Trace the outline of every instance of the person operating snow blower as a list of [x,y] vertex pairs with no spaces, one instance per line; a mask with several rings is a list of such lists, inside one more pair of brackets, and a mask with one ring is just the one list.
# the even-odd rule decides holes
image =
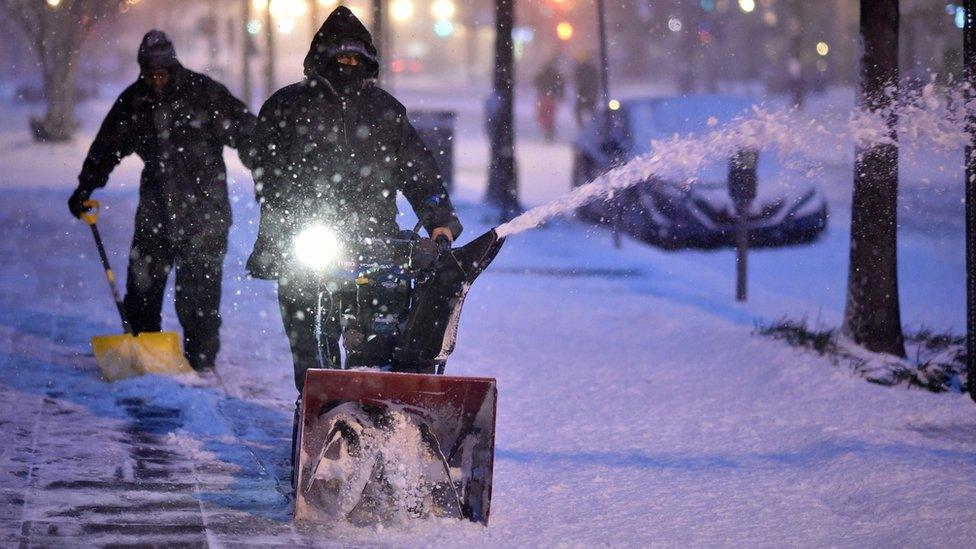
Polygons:
[[[326,366],[339,368],[339,340],[345,324],[345,343],[350,365],[376,365],[391,361],[394,340],[357,323],[348,310],[347,294],[329,300],[320,331],[316,327],[319,298],[315,280],[294,266],[293,241],[304,228],[317,223],[327,226],[339,241],[385,240],[398,235],[396,194],[402,191],[432,238],[453,241],[462,230],[433,158],[410,123],[403,105],[375,84],[380,65],[370,33],[348,8],[340,6],[331,13],[314,37],[304,63],[305,79],[275,92],[260,109],[253,145],[258,158],[253,173],[261,208],[260,232],[246,268],[255,278],[277,280],[280,311],[293,354],[295,386],[301,393],[307,369],[321,367],[319,350],[324,349]],[[376,297],[376,309],[396,307],[396,293],[379,290]]]
[[154,29],[145,35],[138,50],[139,79],[122,92],[106,117],[88,153],[79,176],[79,184],[67,203],[72,214],[78,218],[94,204],[89,200],[94,190],[105,186],[112,170],[125,156],[135,153],[144,161],[129,264],[123,312],[134,333],[160,331],[162,302],[169,271],[176,267],[176,311],[184,331],[184,353],[191,366],[198,371],[212,369],[219,347],[221,276],[231,218],[225,167],[222,156],[224,145],[237,148],[242,161],[250,167],[249,155],[242,149],[255,125],[255,116],[220,83],[180,65],[172,43],[163,32]]
[[[462,229],[433,158],[410,123],[404,106],[375,84],[380,64],[369,32],[348,8],[339,6],[329,16],[314,37],[304,63],[305,79],[277,91],[261,108],[253,141],[257,157],[253,173],[261,209],[259,233],[247,266],[253,277],[277,281],[281,317],[291,346],[295,384],[298,391],[292,441],[296,520],[319,520],[323,515],[363,523],[399,510],[411,516],[449,516],[488,521],[496,394],[494,380],[441,375],[455,340],[461,306],[470,285],[496,255],[502,243],[493,229],[461,248],[450,248]],[[413,230],[401,230],[397,223],[397,193],[403,193],[420,220]],[[397,462],[381,440],[410,440]],[[404,462],[419,475],[394,482]],[[340,339],[345,350],[344,362],[339,349]],[[430,238],[418,234],[423,227]]]

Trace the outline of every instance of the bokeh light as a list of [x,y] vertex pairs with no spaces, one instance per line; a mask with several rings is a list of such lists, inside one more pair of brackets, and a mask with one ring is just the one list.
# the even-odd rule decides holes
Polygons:
[[434,32],[440,37],[445,38],[451,36],[454,30],[453,24],[449,20],[444,19],[437,21],[434,25]]
[[390,5],[390,14],[395,21],[402,22],[408,21],[414,14],[415,9],[412,0],[394,0]]
[[431,13],[436,20],[451,19],[455,14],[456,10],[455,4],[450,0],[435,0],[431,5]]
[[574,32],[574,28],[570,23],[563,21],[558,24],[556,28],[557,37],[561,40],[566,41],[570,40],[573,36]]
[[[307,13],[308,7],[307,3],[303,0],[271,0],[270,5],[271,15],[276,18],[285,18],[296,19],[302,17]],[[292,21],[291,27],[294,28],[294,21]]]

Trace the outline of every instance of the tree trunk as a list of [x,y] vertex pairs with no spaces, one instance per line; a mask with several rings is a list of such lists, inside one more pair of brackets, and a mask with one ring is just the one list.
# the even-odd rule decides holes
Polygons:
[[[970,142],[965,150],[966,160],[965,201],[966,231],[967,331],[967,388],[972,399],[976,401],[976,114],[970,108],[967,119],[967,126],[970,136]],[[971,102],[976,96],[976,44],[976,0],[965,0],[963,5],[965,10],[964,37],[964,70],[965,82],[969,84],[969,97]]]
[[61,142],[69,140],[78,126],[74,116],[78,51],[74,46],[64,50],[56,49],[49,49],[41,56],[44,93],[46,101],[47,111],[42,118],[31,118],[31,124],[34,138],[39,141]]
[[386,70],[383,69],[384,64],[387,64],[387,39],[386,32],[385,15],[383,7],[383,0],[372,0],[372,36],[375,48],[376,47],[381,69],[378,74],[377,83],[381,87],[386,84]]
[[277,89],[276,85],[275,66],[276,65],[275,36],[274,20],[271,12],[270,3],[265,11],[265,28],[266,50],[265,81],[265,96],[270,97]]
[[[905,357],[904,341],[901,327],[897,273],[897,208],[898,144],[861,144],[856,152],[852,211],[850,259],[847,297],[843,333],[857,344],[873,351]],[[898,39],[899,17],[898,0],[861,0],[860,29],[863,50],[860,65],[860,108],[885,115],[892,140],[897,138],[895,126],[898,117],[893,109],[898,85]]]
[[241,0],[242,18],[240,29],[242,33],[242,40],[241,44],[242,50],[241,67],[242,91],[241,89],[243,103],[250,108],[253,97],[252,82],[251,65],[250,61],[253,54],[254,48],[253,38],[248,30],[248,26],[251,19],[251,0]]
[[518,186],[514,152],[514,53],[512,39],[512,32],[514,24],[514,0],[496,0],[496,24],[494,89],[488,110],[491,156],[488,186],[485,201],[501,210],[502,221],[509,220],[522,211],[518,201]]

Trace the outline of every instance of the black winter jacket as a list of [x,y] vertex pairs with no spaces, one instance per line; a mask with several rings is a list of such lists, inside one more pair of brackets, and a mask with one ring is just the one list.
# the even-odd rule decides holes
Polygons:
[[[339,7],[332,13],[315,36],[305,63],[306,78],[275,93],[261,108],[251,148],[257,157],[253,173],[261,209],[260,233],[247,266],[250,273],[257,278],[276,279],[286,270],[293,237],[304,227],[315,222],[329,224],[346,237],[389,237],[398,232],[396,194],[402,192],[429,231],[438,226],[449,226],[456,237],[462,229],[445,190],[436,163],[409,122],[404,106],[370,80],[357,92],[339,94],[324,75],[326,63],[335,55],[337,43],[352,37],[364,43],[369,52],[375,52],[369,33],[347,8]],[[376,77],[378,65],[370,59],[364,59],[371,79]]]
[[105,186],[112,170],[127,155],[135,153],[144,161],[136,223],[136,232],[162,231],[173,241],[224,235],[231,222],[231,212],[226,181],[226,171],[222,155],[224,146],[237,147],[244,165],[251,165],[250,158],[241,148],[253,130],[256,120],[243,103],[236,98],[222,85],[206,76],[176,65],[171,70],[171,80],[161,96],[154,94],[148,84],[139,80],[123,91],[110,110],[89,150],[79,177],[79,188],[89,191]]

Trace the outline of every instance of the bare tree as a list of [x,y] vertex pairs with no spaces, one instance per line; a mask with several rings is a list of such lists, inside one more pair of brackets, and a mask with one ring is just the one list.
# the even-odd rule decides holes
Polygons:
[[74,118],[75,94],[75,83],[81,46],[94,25],[101,19],[116,12],[124,0],[0,0],[0,6],[25,32],[38,56],[42,72],[43,88],[47,104],[47,113],[41,118],[31,118],[31,125],[35,139],[42,141],[62,141],[70,139],[77,125]]
[[897,226],[898,150],[896,128],[897,118],[893,106],[897,97],[899,8],[897,0],[861,0],[860,27],[862,50],[860,65],[860,108],[886,117],[891,142],[859,145],[856,153],[853,194],[849,275],[843,333],[856,343],[870,350],[904,357],[905,353],[900,314],[896,255]]

